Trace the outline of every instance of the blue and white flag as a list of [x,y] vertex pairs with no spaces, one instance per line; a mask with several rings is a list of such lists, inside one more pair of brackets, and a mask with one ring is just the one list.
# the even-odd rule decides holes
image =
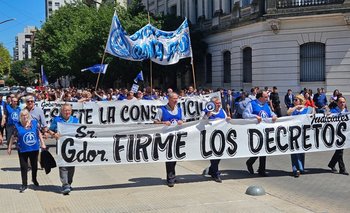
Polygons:
[[108,66],[108,64],[97,64],[91,67],[86,68],[81,70],[83,72],[87,70],[91,71],[91,72],[96,74],[100,73],[105,74]]
[[140,71],[134,80],[135,83],[138,83],[138,81],[144,81],[143,74],[143,73],[144,72]]
[[192,57],[192,53],[189,29],[187,19],[184,20],[184,21],[178,29],[174,31],[163,31],[158,29],[152,25],[148,24],[129,37],[123,28],[115,11],[113,18],[109,36],[107,41],[106,50],[110,54],[123,59],[135,61],[142,61],[150,58],[153,62],[164,65],[176,64],[182,58]]
[[43,65],[41,65],[41,75],[42,85],[44,86],[48,86],[48,84],[49,84],[46,76],[44,72]]

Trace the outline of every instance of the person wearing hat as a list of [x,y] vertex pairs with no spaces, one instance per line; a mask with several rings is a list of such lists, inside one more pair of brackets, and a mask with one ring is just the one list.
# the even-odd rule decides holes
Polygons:
[[[314,108],[305,106],[306,101],[303,95],[299,94],[294,97],[293,101],[294,107],[289,108],[287,112],[287,115],[293,116],[305,114],[311,114],[315,113],[315,112]],[[304,164],[305,160],[305,153],[298,153],[296,154],[291,154],[292,171],[294,176],[294,177],[298,178],[299,176],[305,172]]]

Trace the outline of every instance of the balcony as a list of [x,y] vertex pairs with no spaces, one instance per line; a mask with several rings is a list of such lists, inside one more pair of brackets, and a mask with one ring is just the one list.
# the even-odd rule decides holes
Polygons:
[[277,8],[281,9],[286,8],[306,7],[313,6],[327,5],[338,4],[343,4],[344,2],[344,0],[277,0]]

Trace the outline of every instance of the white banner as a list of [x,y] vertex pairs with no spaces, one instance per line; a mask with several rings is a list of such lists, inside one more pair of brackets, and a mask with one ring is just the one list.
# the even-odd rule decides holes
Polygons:
[[166,126],[158,124],[123,125],[110,125],[106,126],[100,125],[63,124],[59,122],[58,129],[61,135],[58,145],[58,164],[62,166],[75,166],[156,162],[234,158],[258,156],[268,156],[298,153],[325,151],[350,147],[349,114],[343,115],[331,115],[327,117],[321,114],[314,115],[303,115],[279,118],[274,124],[269,119],[257,125],[256,120],[219,120],[213,121],[203,120],[185,123],[180,126]]
[[[53,118],[60,114],[61,104],[68,103],[72,105],[73,112],[73,116],[77,117],[82,124],[93,124],[97,125],[108,124],[108,125],[115,124],[125,124],[148,123],[153,123],[157,113],[158,107],[167,104],[167,100],[125,100],[121,101],[104,101],[80,103],[74,102],[37,102],[35,106],[42,107],[47,123],[50,124]],[[215,96],[220,97],[220,93],[218,92],[201,96],[187,97],[179,98],[178,105],[182,110],[184,120],[192,120],[199,119],[202,111],[205,107],[206,103],[210,101],[210,98]]]

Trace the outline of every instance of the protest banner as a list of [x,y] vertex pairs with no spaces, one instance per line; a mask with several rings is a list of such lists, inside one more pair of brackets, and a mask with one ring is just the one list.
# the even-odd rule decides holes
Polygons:
[[[77,102],[68,102],[68,103],[72,105],[73,116],[77,117],[82,124],[94,124],[98,125],[103,124],[120,124],[153,123],[157,113],[158,107],[167,104],[167,100],[124,100],[122,101],[103,101],[79,103]],[[179,99],[178,105],[182,110],[184,120],[192,120],[199,119],[202,111],[205,107],[206,103],[210,101],[210,98],[216,96],[220,97],[220,93],[216,92],[201,96],[187,97],[183,97]],[[60,115],[60,109],[62,104],[67,103],[65,102],[36,102],[36,106],[42,108],[48,125],[54,117]]]
[[302,115],[278,118],[277,122],[272,123],[271,119],[267,119],[258,125],[256,119],[242,120],[202,120],[185,123],[180,126],[166,126],[157,124],[123,125],[106,125],[59,124],[58,128],[61,135],[58,145],[58,164],[62,166],[80,166],[114,164],[145,163],[171,161],[181,161],[248,157],[257,156],[268,156],[325,151],[350,148],[349,114],[339,115],[334,114],[327,116],[320,114],[315,115]]

